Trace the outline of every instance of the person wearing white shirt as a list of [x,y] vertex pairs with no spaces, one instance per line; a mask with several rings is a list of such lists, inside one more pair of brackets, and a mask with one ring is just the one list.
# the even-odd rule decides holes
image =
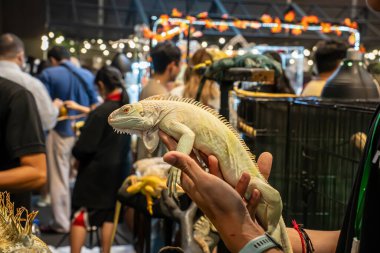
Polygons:
[[4,78],[12,81],[24,87],[31,92],[36,102],[39,115],[41,119],[43,130],[47,131],[51,129],[56,125],[59,109],[63,104],[62,100],[57,99],[52,102],[46,88],[41,81],[22,71],[22,67],[24,64],[24,46],[22,41],[14,34],[7,33],[0,36],[0,76]]

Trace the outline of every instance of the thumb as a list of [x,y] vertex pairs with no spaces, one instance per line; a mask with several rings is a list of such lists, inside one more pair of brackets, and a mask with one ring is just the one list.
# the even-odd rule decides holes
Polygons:
[[179,169],[184,173],[189,176],[190,180],[191,179],[195,184],[200,173],[204,172],[203,171],[198,165],[190,156],[180,152],[176,151],[171,151],[167,153],[166,153],[163,158],[165,162],[166,162]]

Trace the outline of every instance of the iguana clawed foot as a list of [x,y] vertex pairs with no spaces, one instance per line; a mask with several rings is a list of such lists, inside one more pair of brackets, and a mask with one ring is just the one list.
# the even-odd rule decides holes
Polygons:
[[180,183],[181,173],[181,172],[178,168],[172,167],[171,167],[168,175],[167,182],[168,192],[170,197],[175,197],[173,198],[178,199],[177,184],[178,183]]

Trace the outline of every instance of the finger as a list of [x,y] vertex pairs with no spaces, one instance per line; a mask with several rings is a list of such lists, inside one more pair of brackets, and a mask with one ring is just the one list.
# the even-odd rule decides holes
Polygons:
[[247,210],[249,211],[250,215],[253,220],[255,219],[255,216],[258,205],[260,201],[261,194],[259,190],[255,189],[252,192],[251,198],[249,200],[247,206]]
[[166,162],[179,169],[184,173],[186,173],[195,184],[197,183],[198,179],[202,173],[207,173],[202,170],[202,169],[191,157],[183,153],[175,151],[171,151],[167,153],[166,153],[163,158],[165,162]]
[[267,181],[269,178],[272,166],[273,158],[272,154],[268,152],[263,152],[259,157],[257,163],[260,171],[266,179]]
[[194,183],[190,178],[190,177],[185,174],[186,173],[181,173],[181,186],[184,191],[190,195],[192,195],[193,191],[195,190]]
[[235,189],[242,198],[244,198],[245,193],[247,190],[250,180],[250,175],[248,173],[244,172],[243,173],[240,178],[238,182],[235,187]]
[[162,141],[170,151],[175,150],[176,150],[177,146],[177,142],[171,137],[162,131],[160,130],[159,132],[159,136]]
[[211,154],[208,158],[208,166],[210,174],[212,174],[224,180],[222,173],[219,166],[219,163],[216,157],[212,155]]

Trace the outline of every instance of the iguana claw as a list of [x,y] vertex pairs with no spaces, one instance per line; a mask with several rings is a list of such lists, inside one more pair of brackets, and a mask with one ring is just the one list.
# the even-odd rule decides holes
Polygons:
[[169,171],[168,177],[167,180],[168,193],[170,197],[175,197],[173,198],[178,199],[178,196],[176,184],[179,182],[181,176],[181,172],[178,168],[172,167],[171,167]]

